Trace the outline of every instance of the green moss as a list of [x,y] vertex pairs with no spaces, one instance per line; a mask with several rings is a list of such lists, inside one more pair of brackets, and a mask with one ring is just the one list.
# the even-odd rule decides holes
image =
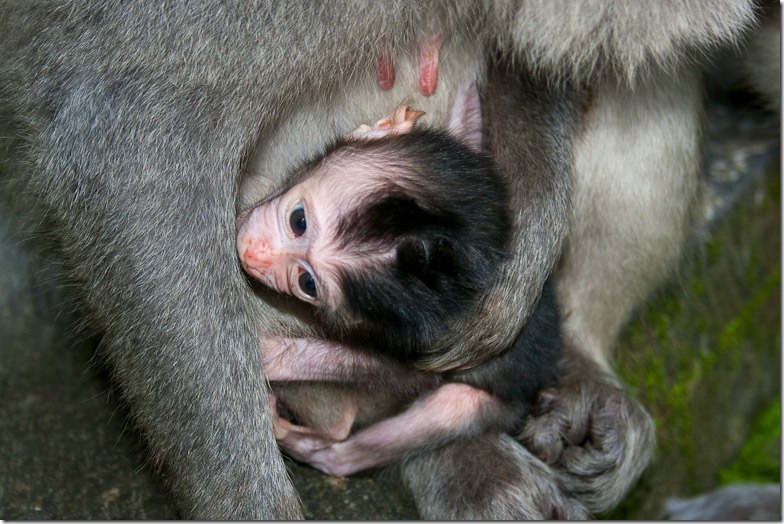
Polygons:
[[692,295],[697,298],[703,298],[706,294],[706,290],[705,281],[703,275],[695,274],[690,277],[689,281],[690,281],[689,289]]
[[780,473],[779,402],[767,409],[758,426],[751,428],[750,417],[780,389],[780,282],[781,278],[779,185],[778,174],[745,197],[737,208],[717,222],[707,238],[702,236],[685,270],[635,315],[622,336],[614,358],[620,375],[656,422],[657,448],[654,461],[624,503],[603,518],[620,519],[643,518],[658,514],[662,499],[668,496],[694,494],[715,488],[719,469],[736,456],[737,462],[722,472],[721,483],[744,481],[778,481]]
[[721,260],[724,255],[724,239],[718,235],[710,238],[706,245],[707,261],[707,265],[715,265]]
[[[747,299],[736,304],[738,308],[730,318],[717,318],[710,316],[683,315],[684,301],[695,301],[695,295],[701,298],[706,291],[701,276],[693,276],[685,290],[687,295],[675,293],[657,297],[651,306],[642,312],[637,322],[631,324],[626,335],[629,345],[638,350],[623,354],[620,359],[624,377],[637,397],[650,408],[657,427],[659,453],[666,455],[676,454],[680,456],[692,489],[698,489],[696,483],[699,476],[693,473],[703,465],[697,463],[695,447],[699,441],[695,436],[694,401],[700,389],[723,386],[706,379],[719,369],[740,370],[745,348],[762,348],[770,344],[769,330],[760,330],[759,319],[761,312],[780,290],[780,268],[776,267],[762,275],[757,274],[754,283],[746,288],[750,293]],[[698,333],[716,333],[703,344],[698,343],[699,339],[683,339],[672,334],[680,334],[696,329]],[[778,466],[778,457],[773,461]]]
[[751,425],[749,438],[740,450],[736,459],[730,466],[719,472],[719,483],[723,485],[742,482],[779,482],[781,473],[780,464],[781,460],[780,449],[781,430],[780,432],[781,419],[780,415],[781,407],[780,398],[768,405]]
[[740,352],[736,351],[742,344],[744,340],[756,338],[754,334],[758,332],[758,327],[756,321],[760,310],[767,302],[773,293],[779,292],[780,286],[780,268],[775,268],[769,275],[750,300],[744,304],[741,310],[727,325],[718,337],[716,356],[730,356],[733,370],[739,366]]
[[781,163],[776,163],[771,165],[769,176],[767,177],[768,185],[768,199],[765,199],[764,203],[770,201],[771,205],[780,203],[781,193],[781,183],[780,176],[778,172],[778,167]]

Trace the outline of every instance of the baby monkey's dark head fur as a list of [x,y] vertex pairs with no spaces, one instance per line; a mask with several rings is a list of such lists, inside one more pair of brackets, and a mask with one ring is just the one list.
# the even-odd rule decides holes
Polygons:
[[342,249],[351,250],[353,246],[395,248],[388,264],[365,264],[340,270],[340,283],[344,298],[342,309],[330,322],[352,341],[383,350],[403,360],[415,359],[433,346],[455,322],[471,314],[483,291],[490,289],[507,251],[511,228],[509,191],[490,155],[475,151],[446,132],[423,128],[381,140],[351,140],[338,142],[327,155],[351,155],[382,159],[390,174],[382,177],[377,190],[361,197],[357,205],[339,219],[336,238]]

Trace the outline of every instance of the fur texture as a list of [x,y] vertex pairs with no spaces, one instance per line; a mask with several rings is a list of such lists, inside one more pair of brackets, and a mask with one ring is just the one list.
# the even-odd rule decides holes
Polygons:
[[[254,300],[237,264],[233,239],[241,173],[250,163],[265,176],[251,184],[267,195],[291,168],[324,150],[326,129],[342,135],[405,99],[426,110],[437,126],[443,123],[457,85],[485,76],[487,57],[495,50],[542,73],[544,80],[577,81],[591,90],[594,100],[580,145],[622,132],[628,123],[616,110],[627,106],[637,118],[631,127],[650,125],[657,138],[684,119],[686,142],[671,150],[667,139],[640,137],[647,145],[640,158],[618,148],[603,149],[603,164],[624,176],[611,180],[584,166],[593,163],[589,148],[578,145],[569,251],[558,278],[574,284],[564,321],[577,353],[606,369],[614,334],[644,291],[610,306],[603,285],[627,297],[617,280],[647,290],[667,273],[675,260],[669,248],[683,239],[681,213],[668,217],[668,198],[679,199],[678,209],[688,208],[696,173],[697,146],[691,135],[699,116],[693,58],[722,45],[732,45],[754,19],[751,2],[586,2],[562,5],[545,2],[292,2],[258,4],[244,1],[162,4],[51,0],[32,3],[5,0],[0,7],[0,90],[4,147],[10,159],[2,165],[5,191],[39,234],[55,240],[69,281],[79,289],[91,325],[103,334],[103,353],[185,516],[260,519],[297,517],[301,513],[271,432],[266,383],[259,360],[257,333],[302,336],[310,331],[290,310]],[[461,459],[478,454],[453,451],[403,472],[420,495],[421,511],[445,511],[461,500],[438,488],[456,479],[464,489],[478,470],[487,474],[488,503],[465,509],[466,514],[498,517],[511,508],[536,516],[552,503],[570,509],[582,499],[599,509],[619,499],[633,478],[629,469],[603,470],[601,461],[576,466],[566,459],[547,467],[525,457],[505,462],[503,471],[484,461],[465,469]],[[508,344],[533,308],[533,290],[549,273],[570,225],[548,218],[535,198],[524,203],[531,220],[517,219],[536,241],[520,251],[521,270],[509,269],[510,284],[496,296],[521,296],[515,303],[488,298],[475,323],[457,328],[455,338],[466,341],[427,366],[445,369],[476,362]],[[449,31],[441,56],[438,90],[429,99],[417,94],[416,34],[436,17]],[[608,397],[598,383],[577,373],[572,380],[589,388],[576,396],[562,395],[562,409],[589,420],[581,402],[591,398],[590,409],[631,409],[618,385]],[[373,64],[382,48],[395,59],[396,85],[386,92],[377,87]],[[640,420],[621,412],[608,430],[623,440]],[[611,253],[613,271],[580,272],[593,255]],[[639,449],[612,448],[619,462],[646,457]],[[545,498],[519,491],[519,477],[554,496]],[[531,144],[498,127],[496,144]],[[601,204],[601,194],[629,198],[621,209]],[[616,233],[645,236],[648,249],[637,253],[635,238],[617,240]],[[510,148],[508,160],[493,152],[504,170],[513,166],[517,147]],[[526,453],[505,437],[505,455]],[[563,496],[557,496],[558,476],[570,478]],[[668,109],[683,103],[689,115],[673,116]],[[651,218],[647,225],[634,219],[641,211]],[[515,482],[501,483],[510,468]],[[476,351],[475,340],[490,340]],[[641,226],[625,230],[626,220]]]

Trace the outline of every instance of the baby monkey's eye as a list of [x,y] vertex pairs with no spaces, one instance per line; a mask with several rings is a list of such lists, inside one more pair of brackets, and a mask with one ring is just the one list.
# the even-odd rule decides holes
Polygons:
[[297,205],[292,211],[289,218],[289,222],[291,229],[295,236],[299,237],[303,235],[307,228],[307,222],[304,210],[301,205]]
[[313,277],[309,272],[301,268],[300,273],[298,279],[298,284],[301,290],[307,295],[313,298],[317,298],[317,292],[315,279]]

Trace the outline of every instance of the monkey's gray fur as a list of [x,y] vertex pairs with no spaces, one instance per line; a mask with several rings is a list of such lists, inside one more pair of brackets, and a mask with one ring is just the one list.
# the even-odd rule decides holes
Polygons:
[[[495,48],[529,65],[550,81],[578,83],[592,95],[574,140],[574,175],[570,223],[522,250],[519,271],[510,271],[510,284],[543,280],[566,240],[557,275],[567,344],[574,359],[564,359],[565,377],[527,433],[534,442],[553,441],[566,447],[560,455],[547,448],[530,486],[557,484],[567,498],[600,512],[620,500],[650,455],[653,430],[649,419],[612,375],[610,349],[629,312],[674,268],[688,230],[697,193],[700,108],[698,61],[719,47],[734,45],[755,22],[755,6],[750,2],[667,2],[585,1],[580,3],[522,2],[279,2],[120,3],[100,0],[4,1],[0,8],[0,70],[6,190],[38,233],[56,241],[70,281],[79,287],[86,315],[103,336],[103,353],[184,515],[203,519],[299,517],[301,511],[271,433],[266,384],[259,358],[258,335],[308,334],[307,326],[273,307],[255,305],[235,258],[234,237],[241,173],[250,165],[263,171],[269,181],[254,181],[257,192],[275,184],[292,167],[321,150],[332,131],[345,134],[359,122],[372,121],[406,98],[437,120],[445,118],[452,93],[464,80],[484,76],[487,55]],[[428,364],[435,370],[473,363],[509,342],[531,310],[528,285],[501,288],[443,359]],[[416,34],[434,16],[450,30],[442,51],[438,92],[428,99],[416,94]],[[420,485],[431,503],[420,508],[447,508],[459,502],[442,490],[466,453],[446,453],[421,467],[404,468],[406,483]],[[529,507],[519,485],[506,486],[491,464],[478,464],[497,485],[495,502],[460,512],[483,517],[546,514],[549,509]],[[613,415],[607,435],[593,434],[593,453],[584,454],[579,442],[563,442],[549,408],[587,429],[594,415]],[[375,84],[373,65],[382,47],[396,57],[397,77],[395,88],[382,93]],[[507,438],[500,445],[529,462],[536,460]]]

